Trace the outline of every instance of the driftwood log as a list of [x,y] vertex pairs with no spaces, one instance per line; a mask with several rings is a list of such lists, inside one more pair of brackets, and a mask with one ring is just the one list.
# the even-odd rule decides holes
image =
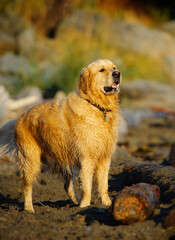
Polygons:
[[[4,119],[12,118],[16,118],[18,114],[17,115],[17,111],[19,111],[23,108],[28,108],[43,101],[42,96],[38,88],[32,88],[25,92],[26,94],[21,97],[19,98],[21,99],[12,99],[7,91],[4,86],[0,85],[0,121],[4,121]],[[27,92],[29,95],[26,96]]]
[[173,209],[172,209],[164,220],[163,225],[164,228],[167,229],[165,228],[175,227],[175,208]]
[[125,180],[125,185],[129,186],[133,184],[144,182],[145,183],[154,184],[158,186],[159,186],[161,193],[161,201],[168,202],[172,201],[174,199],[175,201],[175,168],[170,166],[166,166],[154,164],[148,164],[138,164],[131,166],[125,166],[124,169],[126,175]]
[[150,216],[151,216],[154,210],[157,206],[159,202],[160,192],[160,190],[158,186],[145,183],[138,183],[140,184],[133,185],[129,187],[126,187],[116,195],[111,208],[114,219],[120,222],[125,224],[129,224],[135,222],[141,222],[148,218]]
[[175,167],[175,143],[173,143],[171,147],[170,153],[169,156],[169,164],[174,167]]

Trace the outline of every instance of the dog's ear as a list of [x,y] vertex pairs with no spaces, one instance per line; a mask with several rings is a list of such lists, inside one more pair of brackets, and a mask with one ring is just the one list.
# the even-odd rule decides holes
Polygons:
[[90,75],[89,70],[87,67],[84,67],[81,72],[78,84],[78,88],[80,92],[81,91],[86,94],[87,92],[88,84]]

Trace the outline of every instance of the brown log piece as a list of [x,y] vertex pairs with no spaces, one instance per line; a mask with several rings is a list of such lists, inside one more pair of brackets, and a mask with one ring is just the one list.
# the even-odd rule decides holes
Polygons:
[[169,164],[174,167],[175,167],[175,143],[173,143],[171,147],[170,153],[169,156]]
[[128,186],[129,185],[135,184],[141,182],[152,184],[159,186],[161,192],[160,197],[161,197],[161,201],[168,202],[172,201],[174,199],[175,201],[175,168],[170,166],[166,166],[155,164],[151,164],[147,163],[149,164],[137,164],[132,166],[126,165],[124,169],[126,175],[124,184]]
[[172,209],[164,220],[163,225],[164,228],[166,229],[171,227],[175,227],[175,209]]
[[151,109],[155,111],[156,112],[160,112],[165,113],[170,115],[174,115],[175,117],[175,111],[174,110],[163,107],[152,106]]
[[113,202],[111,210],[112,210],[112,214],[115,220],[125,224],[128,224],[136,222],[141,222],[148,218],[150,216],[151,216],[154,210],[157,206],[159,202],[160,192],[160,190],[158,186],[144,183],[138,183],[140,184],[133,185],[129,187],[125,187],[122,191],[118,193]]

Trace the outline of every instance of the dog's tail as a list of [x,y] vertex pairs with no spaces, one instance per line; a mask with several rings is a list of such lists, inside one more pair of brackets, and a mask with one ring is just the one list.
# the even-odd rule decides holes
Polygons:
[[15,159],[16,148],[14,136],[14,131],[16,120],[17,119],[13,120],[12,120],[0,126],[0,157],[2,157],[4,155],[9,155],[12,161],[13,160]]

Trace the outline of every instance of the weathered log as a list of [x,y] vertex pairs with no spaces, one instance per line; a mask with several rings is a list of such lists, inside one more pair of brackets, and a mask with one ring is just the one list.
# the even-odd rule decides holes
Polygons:
[[144,183],[138,183],[140,184],[133,185],[129,187],[125,187],[122,191],[118,193],[113,202],[111,210],[112,210],[112,214],[115,220],[125,224],[129,224],[135,222],[141,222],[148,218],[150,216],[151,216],[154,210],[157,206],[159,202],[160,192],[160,190],[158,186]]
[[175,143],[173,143],[171,147],[170,153],[169,156],[169,164],[174,167],[175,167]]
[[151,109],[155,111],[156,112],[161,112],[166,114],[175,116],[175,111],[174,110],[163,107],[152,106]]
[[130,185],[142,182],[158,185],[161,191],[161,200],[165,202],[168,202],[175,198],[175,168],[170,166],[166,166],[154,164],[148,164],[150,163],[146,164],[137,164],[133,166],[126,166],[125,165],[124,170],[126,174],[125,181],[125,185],[129,186]]
[[163,225],[163,226],[165,229],[171,227],[175,227],[175,209],[172,209],[164,220]]
[[[22,110],[22,108],[26,108],[42,102],[43,101],[42,96],[38,88],[31,88],[29,89],[22,92],[20,93],[21,97],[18,99],[11,99],[8,92],[6,90],[4,86],[0,85],[0,121],[4,121],[4,119],[9,118],[16,118],[17,116],[17,111]],[[24,92],[25,94],[25,95],[23,94],[22,93]],[[27,94],[29,95],[26,96],[26,94]]]

